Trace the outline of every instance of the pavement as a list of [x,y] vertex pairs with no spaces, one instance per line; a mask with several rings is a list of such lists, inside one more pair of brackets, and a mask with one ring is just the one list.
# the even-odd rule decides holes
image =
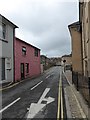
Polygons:
[[0,81],[0,91],[2,91],[17,85],[18,84],[27,80],[31,79],[36,78],[43,75],[44,74],[49,72],[52,68],[51,66],[50,68],[46,70],[42,73],[36,76],[33,76],[29,78],[26,78],[22,80],[16,82],[10,81],[12,82],[4,82]]
[[8,89],[8,87],[13,86],[25,81],[26,80],[38,77],[44,74],[44,73],[48,73],[46,72],[51,71],[49,70],[53,68],[52,67],[46,70],[42,73],[40,75],[29,77],[31,78],[26,78],[22,80],[16,82],[10,81],[12,82],[4,82],[0,81],[0,90]]
[[88,106],[86,101],[85,101],[83,97],[80,93],[81,92],[77,91],[74,85],[73,83],[72,85],[72,72],[70,70],[66,70],[68,71],[63,72],[63,74],[65,77],[69,85],[67,87],[66,86],[64,90],[65,94],[66,104],[67,118],[84,118],[82,119],[86,118],[84,119],[90,119],[90,118],[89,114],[90,110],[89,106]]
[[0,81],[0,91],[6,90],[6,89],[14,87],[12,86],[16,86],[16,85],[21,83],[27,80],[28,80],[39,77],[40,76],[44,74],[43,72],[42,74],[35,76],[31,76],[33,77],[26,78],[22,80],[14,82],[13,81],[9,82],[7,82],[1,83]]

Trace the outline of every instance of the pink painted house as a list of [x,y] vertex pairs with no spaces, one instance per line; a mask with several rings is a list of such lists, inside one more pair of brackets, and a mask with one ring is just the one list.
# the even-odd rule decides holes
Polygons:
[[25,41],[18,39],[20,38],[15,38],[14,49],[15,57],[14,55],[15,60],[14,61],[15,65],[15,69],[13,70],[15,70],[14,75],[15,73],[15,82],[17,81],[25,78],[39,75],[41,73],[40,60],[40,49],[34,46],[29,44],[30,43],[26,43]]

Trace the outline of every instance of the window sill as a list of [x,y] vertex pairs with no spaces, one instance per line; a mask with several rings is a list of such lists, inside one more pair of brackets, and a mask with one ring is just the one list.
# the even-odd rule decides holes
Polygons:
[[8,68],[6,69],[10,71],[11,69],[12,68]]
[[1,41],[8,43],[9,42],[5,39],[0,38]]

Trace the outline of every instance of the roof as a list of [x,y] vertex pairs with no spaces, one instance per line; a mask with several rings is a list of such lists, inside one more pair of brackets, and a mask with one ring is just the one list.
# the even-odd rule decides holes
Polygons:
[[73,23],[69,25],[68,24],[68,28],[77,28],[77,31],[80,31],[81,29],[81,23],[78,21]]
[[72,57],[72,54],[68,54],[70,55],[64,55],[61,57]]
[[47,58],[47,56],[43,55],[39,56],[42,58]]
[[14,26],[16,28],[18,28],[18,26],[13,23],[2,15],[0,13],[0,17],[3,17],[1,18],[5,20]]
[[39,48],[34,46],[29,43],[27,43],[27,42],[20,39],[16,37],[15,38],[15,39],[20,41],[30,46],[39,50],[41,50]]

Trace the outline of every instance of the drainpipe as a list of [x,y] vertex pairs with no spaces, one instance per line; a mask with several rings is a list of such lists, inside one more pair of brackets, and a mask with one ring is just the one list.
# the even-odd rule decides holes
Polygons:
[[80,29],[81,41],[81,56],[82,68],[82,74],[84,74],[83,67],[83,48],[82,43],[83,45],[82,38],[82,22],[80,22]]
[[15,82],[15,51],[14,53],[15,49],[14,51],[15,47],[14,49],[15,43],[15,27],[13,30],[13,81],[11,82]]

